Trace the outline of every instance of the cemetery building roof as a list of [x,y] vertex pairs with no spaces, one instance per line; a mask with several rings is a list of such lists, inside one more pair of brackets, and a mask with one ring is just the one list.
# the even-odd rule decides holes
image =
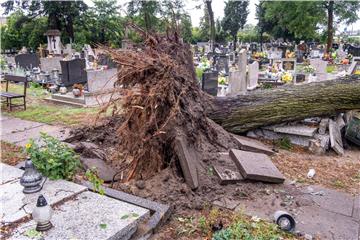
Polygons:
[[55,29],[49,29],[51,30],[47,30],[44,34],[44,35],[49,36],[49,35],[52,36],[60,36],[61,34],[59,30]]

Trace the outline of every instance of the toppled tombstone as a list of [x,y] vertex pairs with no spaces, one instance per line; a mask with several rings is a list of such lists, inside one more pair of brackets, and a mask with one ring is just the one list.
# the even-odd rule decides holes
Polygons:
[[329,122],[329,128],[330,140],[331,148],[339,155],[343,155],[344,153],[342,138],[340,129],[337,123],[334,121],[330,119]]
[[336,119],[336,122],[339,127],[340,131],[342,130],[342,129],[346,124],[343,117],[343,114],[340,113],[340,115],[339,113]]
[[243,180],[243,178],[238,169],[236,165],[232,160],[230,157],[228,152],[221,152],[220,151],[219,156],[220,154],[218,164],[214,165],[213,166],[214,173],[218,176],[220,185],[223,185],[236,183]]
[[260,153],[256,153],[239,150],[231,149],[229,153],[231,158],[235,163],[244,179],[260,181],[266,182],[277,183],[283,183],[285,179],[281,173],[271,161],[267,155]]
[[263,153],[267,155],[273,155],[274,153],[274,151],[265,145],[260,142],[253,139],[241,136],[235,136],[236,139],[240,145],[240,149],[242,150],[260,153]]
[[327,134],[315,134],[314,139],[310,140],[309,143],[309,151],[318,155],[324,154],[329,148],[330,142],[330,136]]
[[177,137],[174,144],[175,144],[174,149],[179,159],[180,164],[185,180],[189,187],[193,190],[197,188],[199,184],[198,182],[198,178],[197,167],[198,158],[194,149],[191,147],[189,145],[184,137]]

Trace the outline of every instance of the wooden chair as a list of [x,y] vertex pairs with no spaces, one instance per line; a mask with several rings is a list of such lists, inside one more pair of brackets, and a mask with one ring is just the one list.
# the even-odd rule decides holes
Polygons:
[[[4,78],[6,82],[6,85],[5,92],[0,92],[0,96],[3,98],[6,98],[6,104],[9,110],[12,111],[12,108],[15,107],[23,106],[25,111],[26,109],[26,90],[28,85],[28,81],[26,76],[19,76],[9,75],[5,74]],[[24,87],[23,94],[13,93],[14,92],[9,92],[9,82],[13,82],[17,83],[22,82]],[[23,104],[14,104],[12,103],[12,99],[16,99],[17,98],[22,98],[23,100]]]

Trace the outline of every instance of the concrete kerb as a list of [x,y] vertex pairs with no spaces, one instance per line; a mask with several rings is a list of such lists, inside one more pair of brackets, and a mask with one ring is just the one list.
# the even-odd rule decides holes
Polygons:
[[[171,214],[172,210],[170,206],[159,203],[146,199],[142,198],[123,192],[112,189],[111,188],[103,187],[106,196],[117,199],[124,202],[138,206],[144,208],[149,209],[151,216],[145,224],[145,228],[141,230],[141,233],[135,233],[136,238],[143,238],[148,235],[156,231],[160,226],[167,221]],[[81,184],[87,187],[89,190],[94,191],[93,185],[87,181],[82,181]]]

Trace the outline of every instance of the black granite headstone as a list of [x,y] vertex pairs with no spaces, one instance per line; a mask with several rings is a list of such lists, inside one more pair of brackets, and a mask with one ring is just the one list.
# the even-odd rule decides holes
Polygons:
[[62,82],[66,87],[71,86],[77,83],[85,84],[87,81],[86,64],[85,59],[72,59],[74,60],[66,61],[60,61],[62,72]]
[[217,96],[218,86],[218,72],[216,71],[210,71],[208,72],[204,72],[202,78],[202,90],[213,96]]
[[218,72],[224,71],[226,75],[229,74],[229,60],[227,56],[225,55],[221,55],[217,57],[217,63],[216,68]]
[[39,67],[40,61],[37,55],[35,54],[31,54],[28,53],[24,54],[19,54],[15,56],[15,63],[22,68],[30,70],[35,67]]

